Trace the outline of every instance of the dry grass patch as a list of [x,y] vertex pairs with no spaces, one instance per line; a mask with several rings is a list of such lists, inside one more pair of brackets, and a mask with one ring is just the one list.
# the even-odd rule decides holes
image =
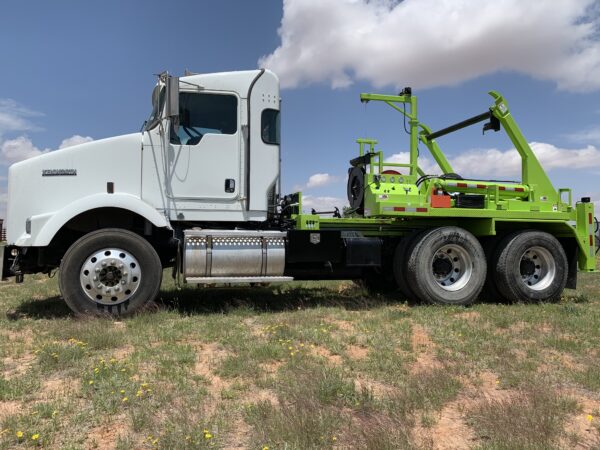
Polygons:
[[526,389],[520,389],[505,399],[491,398],[486,399],[468,411],[467,415],[471,426],[481,441],[485,443],[485,447],[500,449],[514,449],[518,448],[541,449],[555,448],[564,435],[563,424],[567,416],[576,406],[574,401],[542,386],[532,386]]

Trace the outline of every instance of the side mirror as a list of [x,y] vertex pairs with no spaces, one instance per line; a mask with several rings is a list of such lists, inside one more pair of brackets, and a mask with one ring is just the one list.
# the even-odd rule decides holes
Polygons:
[[168,77],[166,84],[167,91],[166,110],[166,117],[175,117],[179,115],[179,77]]

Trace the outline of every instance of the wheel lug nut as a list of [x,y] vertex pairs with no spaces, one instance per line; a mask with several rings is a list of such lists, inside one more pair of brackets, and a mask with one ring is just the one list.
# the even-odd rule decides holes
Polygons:
[[101,289],[102,288],[102,284],[98,284],[97,287],[99,289]]
[[121,280],[121,284],[125,285],[126,283],[126,281],[125,280]]
[[120,263],[118,267],[121,269],[123,269],[124,266],[121,262],[121,265]]
[[104,261],[101,263],[102,267],[106,267],[107,264],[106,261]]
[[100,272],[100,268],[96,267],[98,268],[95,268],[95,272],[97,273]]
[[109,288],[107,288],[105,292],[107,293],[105,294],[110,294],[111,293],[111,289]]
[[97,281],[98,277],[94,276],[93,279],[93,281]]

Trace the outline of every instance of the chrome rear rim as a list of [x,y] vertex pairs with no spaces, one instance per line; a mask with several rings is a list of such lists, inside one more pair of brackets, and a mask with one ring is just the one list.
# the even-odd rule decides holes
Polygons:
[[471,256],[463,247],[453,244],[448,244],[439,248],[434,255],[431,267],[433,277],[441,288],[447,291],[456,291],[465,287],[471,278],[473,270],[473,260]]
[[545,289],[551,285],[556,276],[556,266],[555,261],[551,253],[545,248],[537,246],[533,246],[526,250],[521,257],[520,262],[520,268],[521,281],[529,288],[537,291]]

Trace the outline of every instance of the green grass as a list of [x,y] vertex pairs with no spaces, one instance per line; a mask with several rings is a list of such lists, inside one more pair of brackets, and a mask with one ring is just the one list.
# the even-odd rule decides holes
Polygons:
[[75,319],[59,297],[56,280],[40,276],[28,277],[23,285],[0,283],[0,424],[0,448],[129,448],[194,449],[199,448],[300,449],[355,448],[371,449],[450,448],[512,449],[517,448],[600,448],[600,280],[596,274],[581,274],[578,291],[568,291],[559,304],[477,304],[470,308],[410,305],[388,296],[372,295],[350,282],[310,282],[268,287],[176,290],[165,271],[166,279],[157,305],[146,312],[124,320]]

